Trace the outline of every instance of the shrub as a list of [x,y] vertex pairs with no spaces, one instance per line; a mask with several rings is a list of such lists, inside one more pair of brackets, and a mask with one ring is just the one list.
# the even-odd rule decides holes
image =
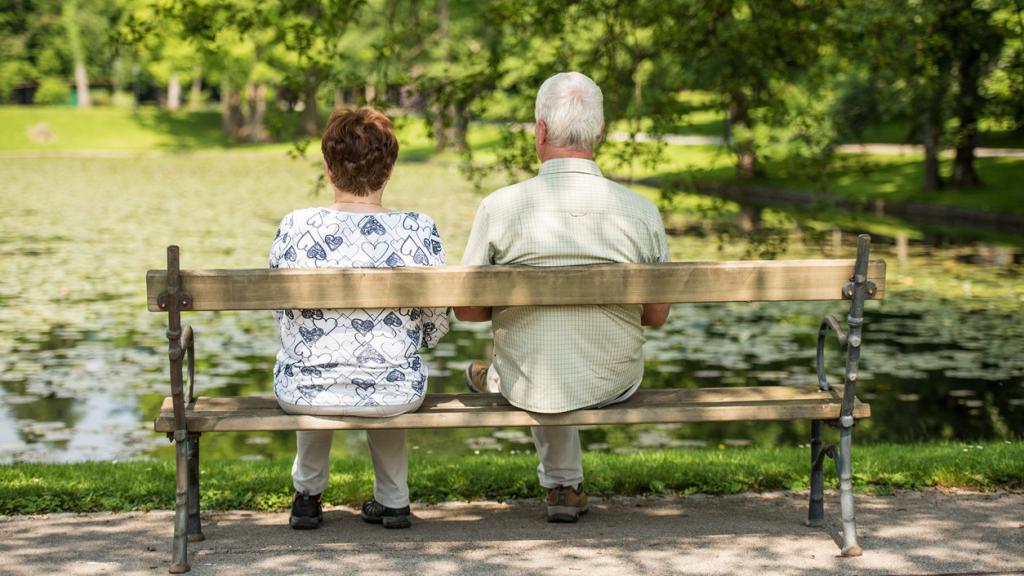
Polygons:
[[109,90],[101,89],[94,89],[90,91],[91,103],[95,106],[110,106],[112,102],[112,98]]
[[60,78],[46,77],[41,80],[33,98],[33,103],[41,105],[54,105],[67,104],[70,97],[70,89],[65,80]]

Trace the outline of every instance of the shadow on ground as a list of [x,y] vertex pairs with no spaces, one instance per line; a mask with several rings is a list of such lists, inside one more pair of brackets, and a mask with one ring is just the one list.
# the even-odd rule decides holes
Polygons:
[[[829,496],[831,526],[822,530],[803,527],[804,496],[791,494],[643,499],[617,498],[595,502],[589,515],[577,525],[551,525],[544,522],[540,503],[458,503],[413,507],[417,518],[411,530],[389,531],[361,522],[354,510],[341,507],[328,510],[321,530],[300,533],[287,528],[287,513],[215,512],[204,514],[207,541],[191,545],[193,574],[283,574],[350,573],[371,569],[377,574],[585,574],[589,576],[632,574],[934,574],[1024,573],[1024,495],[947,495],[931,492],[858,498],[864,557],[839,558],[835,495]],[[5,574],[164,574],[169,560],[172,514],[163,511],[147,513],[70,515],[0,518],[0,556]]]

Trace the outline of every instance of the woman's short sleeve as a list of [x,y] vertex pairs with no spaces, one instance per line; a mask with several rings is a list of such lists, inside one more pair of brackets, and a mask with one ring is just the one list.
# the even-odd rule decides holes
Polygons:
[[[421,310],[422,339],[421,347],[433,348],[449,330],[449,318],[450,308],[425,308]],[[427,243],[431,245],[430,263],[434,266],[444,266],[446,262],[446,253],[437,226],[431,220],[431,226],[428,235]]]

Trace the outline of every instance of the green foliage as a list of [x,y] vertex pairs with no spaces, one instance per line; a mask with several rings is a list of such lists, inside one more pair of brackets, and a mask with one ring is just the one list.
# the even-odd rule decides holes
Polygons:
[[2,57],[2,61],[0,61],[0,102],[4,102],[9,101],[12,94],[15,89],[28,83],[35,78],[35,72],[30,63],[24,61]]
[[99,89],[94,89],[89,92],[91,92],[92,105],[97,106],[111,106],[113,103],[113,96],[109,90]]
[[66,80],[60,78],[46,77],[41,80],[37,88],[33,98],[33,102],[38,105],[63,105],[69,103],[70,95],[70,89]]
[[[678,493],[725,494],[781,490],[806,490],[808,486],[807,448],[723,448],[685,451],[646,451],[620,455],[588,452],[583,459],[590,493],[603,496]],[[174,465],[172,459],[118,463],[28,464],[0,465],[0,515],[21,514],[169,509],[174,505]],[[983,444],[859,445],[854,452],[854,486],[861,492],[888,492],[896,489],[961,488],[980,490],[1024,490],[1024,445],[1020,442],[991,442]],[[539,497],[542,493],[535,479],[536,456],[486,454],[475,456],[421,456],[411,459],[409,480],[412,499],[421,503],[455,500],[502,500]],[[290,459],[260,461],[206,461],[201,463],[203,509],[278,510],[291,504]],[[336,504],[355,504],[372,496],[372,468],[368,460],[356,458],[332,458],[330,481],[324,501]],[[826,465],[826,487],[837,488],[837,478]]]
[[[318,111],[334,102],[398,106],[422,116],[437,150],[461,150],[465,173],[478,183],[499,172],[516,177],[535,168],[531,138],[521,125],[532,120],[532,101],[539,84],[554,72],[575,68],[589,74],[604,88],[608,128],[628,134],[627,142],[598,150],[602,163],[621,172],[664,163],[664,148],[636,135],[681,132],[724,136],[741,176],[758,176],[763,164],[786,162],[795,173],[828,163],[835,143],[861,138],[864,129],[881,124],[906,126],[898,140],[929,145],[930,172],[939,147],[948,143],[972,147],[978,126],[1010,133],[1024,124],[1024,16],[1017,0],[803,2],[798,0],[520,0],[411,2],[403,0],[150,1],[48,0],[28,3],[13,2],[0,19],[0,101],[46,77],[70,77],[75,53],[84,55],[90,77],[120,91],[127,83],[164,90],[171,81],[217,86],[226,135],[252,141],[299,134],[315,138],[323,115]],[[501,123],[504,132],[482,160],[466,143],[470,124],[481,120]],[[269,116],[276,107],[301,112],[299,121],[288,125]],[[684,94],[704,90],[710,97],[696,107]]]

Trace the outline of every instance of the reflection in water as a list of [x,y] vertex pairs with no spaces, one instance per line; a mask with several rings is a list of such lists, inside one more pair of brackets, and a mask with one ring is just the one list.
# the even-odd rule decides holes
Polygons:
[[7,395],[4,388],[0,386],[0,454],[12,455],[25,453],[26,445],[18,431],[17,425],[7,401]]
[[[172,452],[164,437],[151,432],[151,421],[168,391],[163,316],[145,312],[143,273],[163,265],[163,245],[181,243],[185,267],[262,267],[278,217],[292,209],[309,203],[307,166],[275,158],[189,156],[131,160],[21,160],[0,166],[4,211],[0,212],[0,461],[119,459]],[[859,440],[1020,438],[1024,433],[1024,293],[1021,252],[1004,247],[899,245],[907,255],[904,264],[893,258],[898,243],[876,238],[876,254],[890,258],[888,299],[869,303],[861,375],[862,398],[873,405],[874,417],[857,425]],[[694,387],[814,383],[814,338],[822,315],[845,314],[844,304],[832,302],[676,306],[666,328],[649,332],[645,387]],[[269,393],[273,355],[279,343],[269,313],[187,313],[197,332],[197,391],[209,395]],[[808,441],[806,422],[664,425],[583,428],[583,444],[591,450],[627,451],[645,448],[798,444]],[[427,355],[433,391],[463,392],[462,371],[470,359],[490,357],[489,326],[459,324],[439,347]],[[525,429],[410,431],[410,451],[422,453],[531,451],[532,445]],[[219,434],[203,436],[205,456],[256,457],[292,453],[295,441],[291,433]],[[464,185],[454,185],[431,212],[448,242],[450,261],[457,261],[477,200]],[[741,258],[744,248],[722,250],[715,239],[703,239],[698,222],[680,227],[688,232],[671,239],[676,260]],[[417,187],[428,181],[460,182],[457,175],[441,167],[417,164],[397,174],[391,190],[413,190],[404,196],[396,191],[395,208],[418,207]],[[804,233],[788,241],[784,257],[832,256],[836,235]],[[338,453],[365,453],[365,434],[341,432],[334,445]],[[841,356],[830,342],[829,378],[841,379]],[[844,254],[853,252],[846,236],[839,236]]]

